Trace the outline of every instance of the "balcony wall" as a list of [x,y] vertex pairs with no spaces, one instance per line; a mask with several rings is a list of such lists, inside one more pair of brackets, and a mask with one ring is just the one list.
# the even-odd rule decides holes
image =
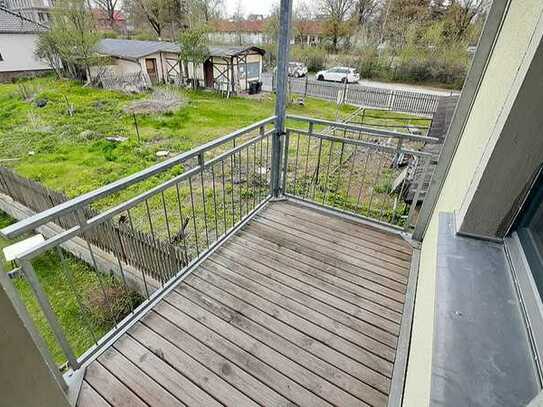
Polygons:
[[473,185],[477,183],[493,151],[497,138],[503,135],[501,130],[517,98],[519,90],[528,69],[532,63],[532,56],[541,39],[541,20],[543,13],[543,3],[538,0],[511,0],[484,75],[462,132],[461,137],[423,241],[411,348],[404,404],[405,407],[417,407],[430,405],[430,392],[435,306],[436,267],[438,218],[439,212],[465,213],[473,197]]

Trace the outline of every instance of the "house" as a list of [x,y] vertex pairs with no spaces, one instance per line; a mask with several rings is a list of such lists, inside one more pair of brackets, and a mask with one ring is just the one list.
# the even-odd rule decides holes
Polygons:
[[[53,5],[53,0],[3,0],[5,5],[4,7],[31,20],[46,26],[50,20],[50,12]],[[3,4],[0,0],[0,6]]]
[[265,52],[263,49],[253,46],[240,46],[236,47],[209,47],[209,56],[203,64],[198,64],[194,70],[193,64],[189,63],[187,78],[191,79],[195,79],[205,87],[231,91],[236,92],[243,92],[249,90],[251,82],[262,82],[263,58]]
[[[379,172],[351,171],[342,161],[363,154],[381,164],[396,156],[398,149],[322,133],[323,126],[363,131],[361,126],[285,114],[285,106],[278,102],[276,115],[255,123],[1,229],[2,235],[10,239],[47,228],[60,216],[72,215],[76,224],[15,256],[51,330],[69,369],[62,375],[6,273],[0,273],[1,385],[2,405],[53,407],[186,405],[190,406],[315,405],[413,407],[537,407],[542,405],[543,335],[543,129],[543,3],[539,0],[495,0],[490,8],[474,59],[453,115],[419,215],[407,219],[404,227],[393,227],[380,209],[357,214],[341,196],[369,177],[368,192],[374,198]],[[176,253],[166,262],[155,258],[153,264],[164,267],[160,283],[141,272],[153,291],[106,335],[85,322],[87,306],[81,305],[81,329],[99,333],[87,351],[76,348],[79,338],[68,337],[33,267],[45,251],[71,245],[82,251],[92,243],[72,243],[75,239],[83,241],[128,211],[153,225],[180,225],[191,220],[194,231],[182,237],[190,247],[191,263],[168,274]],[[124,251],[119,237],[115,259],[106,263],[108,252],[100,251],[99,261],[122,272],[144,255],[141,250]],[[90,219],[79,216],[86,207],[107,197],[117,201]],[[120,203],[120,191],[132,191],[138,182],[141,190]],[[313,171],[320,166],[333,170],[331,181]],[[435,157],[422,151],[410,150],[428,162]],[[395,197],[382,195],[376,204],[381,205]],[[163,227],[160,238],[169,238],[170,227]],[[322,179],[317,188],[305,188],[316,179]],[[285,88],[278,90],[278,99],[286,99]],[[148,209],[151,198],[157,201],[154,212]],[[185,172],[171,170],[187,163]],[[204,210],[194,210],[200,199]],[[282,12],[288,17],[288,0]],[[310,144],[319,153],[311,156]]]
[[162,41],[147,41],[116,39],[102,39],[98,44],[97,49],[97,53],[108,59],[105,66],[96,66],[91,68],[91,76],[99,75],[101,70],[117,76],[143,73],[147,75],[152,83],[165,82],[169,82],[178,78],[180,74],[180,69],[179,58],[180,50],[178,45],[174,43]]
[[45,31],[46,27],[22,15],[18,15],[10,10],[0,9],[0,82],[4,82],[9,81],[15,78],[34,75],[49,72],[51,69],[49,65],[35,55],[38,38],[39,33]]
[[249,44],[262,45],[271,42],[266,33],[266,20],[263,18],[253,18],[255,19],[230,20],[224,19],[214,20],[210,22],[209,42],[214,44],[223,45],[234,45],[239,46]]

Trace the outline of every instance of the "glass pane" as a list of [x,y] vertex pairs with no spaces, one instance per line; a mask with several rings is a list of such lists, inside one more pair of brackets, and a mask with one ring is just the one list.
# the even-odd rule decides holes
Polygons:
[[528,202],[524,210],[518,225],[517,231],[527,258],[535,280],[539,292],[543,297],[543,183],[541,177],[530,195]]

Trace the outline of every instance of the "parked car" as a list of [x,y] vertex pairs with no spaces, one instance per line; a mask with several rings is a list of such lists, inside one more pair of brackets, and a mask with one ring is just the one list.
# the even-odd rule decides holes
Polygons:
[[353,83],[357,83],[360,79],[359,75],[354,68],[344,67],[334,67],[328,69],[317,72],[316,76],[317,80],[323,81],[324,80],[329,81]]
[[308,68],[307,67],[304,63],[298,62],[289,62],[288,71],[288,75],[292,77],[298,78],[306,76],[308,72]]

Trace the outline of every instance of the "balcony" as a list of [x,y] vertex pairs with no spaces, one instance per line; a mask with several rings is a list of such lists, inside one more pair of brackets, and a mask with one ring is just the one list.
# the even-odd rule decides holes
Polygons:
[[[340,123],[290,115],[284,135],[276,135],[274,116],[77,198],[49,207],[57,199],[45,190],[41,199],[35,188],[5,173],[0,187],[38,212],[1,231],[10,238],[37,229],[46,238],[15,257],[55,340],[48,350],[64,357],[63,376],[73,400],[80,406],[162,405],[391,405],[402,397],[415,288],[417,255],[409,236],[416,219],[422,185],[414,190],[409,203],[405,198],[416,183],[405,174],[425,174],[434,156],[421,150],[421,146],[437,141],[429,137],[357,125],[355,116]],[[63,279],[78,308],[81,324],[77,334],[69,333],[36,268],[51,251],[60,258],[59,279]],[[94,292],[104,304],[112,304],[109,284],[130,294],[130,311],[106,330],[89,316],[89,300],[80,284],[80,269],[96,280]],[[81,337],[93,343],[88,349],[81,349]]]

